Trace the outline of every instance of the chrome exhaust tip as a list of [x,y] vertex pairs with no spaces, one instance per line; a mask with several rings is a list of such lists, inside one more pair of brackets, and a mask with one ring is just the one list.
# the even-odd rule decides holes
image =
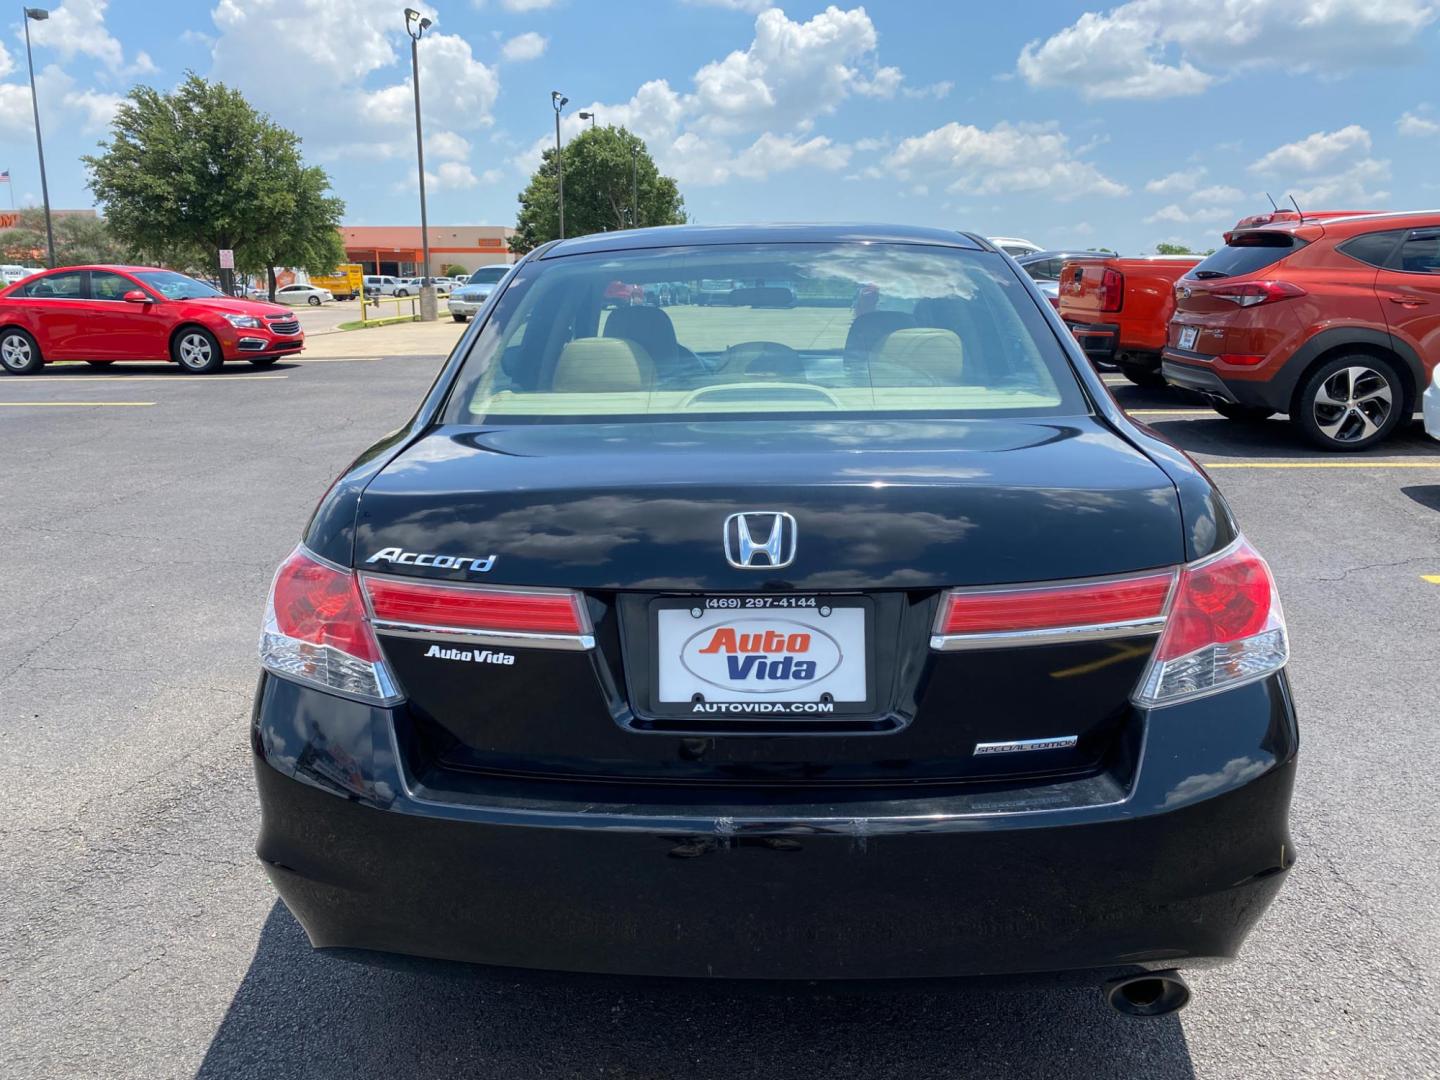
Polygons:
[[1180,973],[1174,970],[1165,970],[1120,977],[1104,983],[1103,990],[1107,1003],[1120,1014],[1137,1017],[1156,1017],[1171,1014],[1185,1007],[1191,998],[1190,988]]

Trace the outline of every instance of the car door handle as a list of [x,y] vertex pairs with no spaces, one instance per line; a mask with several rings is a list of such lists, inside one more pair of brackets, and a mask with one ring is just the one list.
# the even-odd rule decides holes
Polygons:
[[1423,298],[1408,296],[1391,296],[1387,298],[1392,303],[1407,307],[1416,307],[1424,305],[1429,302]]

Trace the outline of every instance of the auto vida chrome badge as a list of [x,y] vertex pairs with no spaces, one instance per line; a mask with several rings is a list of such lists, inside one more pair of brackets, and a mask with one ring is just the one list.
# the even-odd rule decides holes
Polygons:
[[767,511],[732,514],[726,518],[723,531],[724,551],[729,565],[742,569],[768,569],[788,567],[794,561],[797,545],[797,528],[795,520],[790,513]]
[[490,572],[497,558],[494,554],[481,558],[467,555],[461,556],[440,555],[432,553],[419,553],[405,551],[399,547],[388,547],[372,555],[366,560],[367,564],[386,562],[394,564],[451,569],[463,569],[470,572],[481,573]]

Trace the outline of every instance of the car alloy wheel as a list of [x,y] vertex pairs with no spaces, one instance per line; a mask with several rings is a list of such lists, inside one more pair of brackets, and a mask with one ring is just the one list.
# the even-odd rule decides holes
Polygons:
[[312,306],[320,306],[322,301],[320,296],[316,295],[310,295],[308,298],[308,303]]
[[1367,441],[1381,433],[1395,406],[1395,390],[1386,374],[1368,366],[1350,365],[1339,369],[1325,379],[1315,392],[1312,409],[1315,426],[1328,439],[1341,444],[1353,444]]
[[174,345],[173,356],[182,369],[190,373],[205,374],[218,370],[223,360],[218,349],[218,343],[207,331],[199,329],[189,329],[181,333]]
[[6,333],[0,340],[0,362],[6,370],[14,374],[29,374],[41,367],[41,360],[37,349],[33,341],[27,334],[17,330]]

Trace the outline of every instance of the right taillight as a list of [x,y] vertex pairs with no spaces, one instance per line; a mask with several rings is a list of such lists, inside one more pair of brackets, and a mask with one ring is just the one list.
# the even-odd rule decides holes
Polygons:
[[1124,290],[1124,275],[1113,269],[1105,268],[1103,273],[1098,296],[1101,312],[1117,312],[1121,310]]
[[1181,568],[1164,627],[1145,672],[1133,696],[1137,704],[1153,707],[1167,705],[1229,689],[1264,677],[1284,667],[1289,655],[1287,632],[1273,577],[1265,561],[1242,537],[1219,554]]

